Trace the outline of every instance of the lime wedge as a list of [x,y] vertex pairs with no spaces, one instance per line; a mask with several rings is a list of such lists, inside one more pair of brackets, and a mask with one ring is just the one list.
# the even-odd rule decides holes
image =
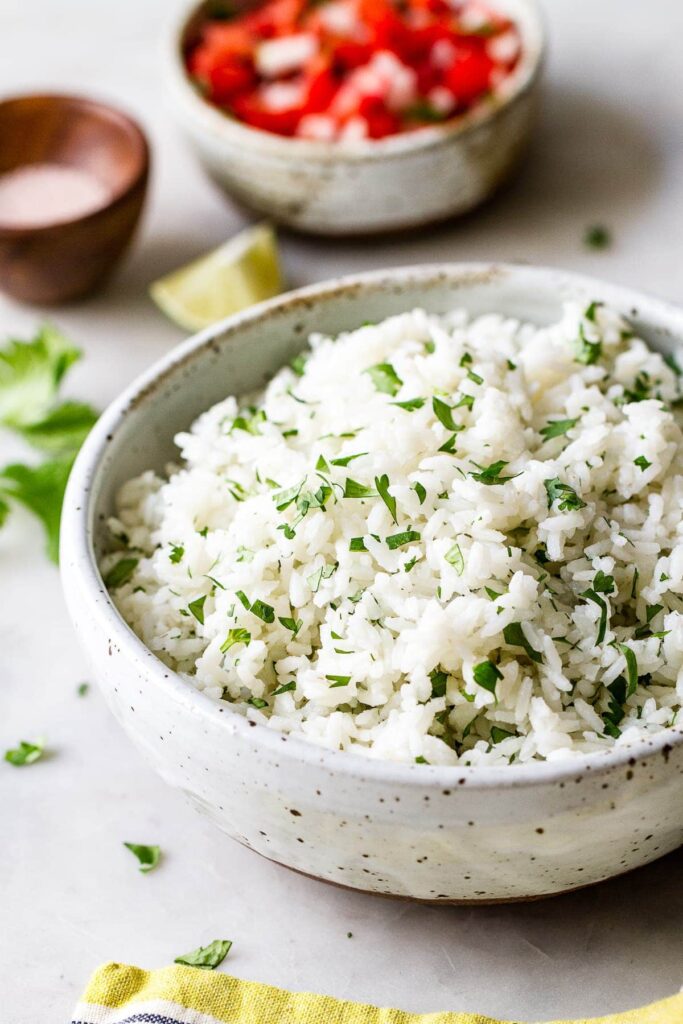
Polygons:
[[273,297],[283,290],[275,233],[269,224],[258,224],[243,231],[215,250],[156,281],[150,287],[150,295],[161,310],[175,323],[187,330],[197,331],[261,301]]

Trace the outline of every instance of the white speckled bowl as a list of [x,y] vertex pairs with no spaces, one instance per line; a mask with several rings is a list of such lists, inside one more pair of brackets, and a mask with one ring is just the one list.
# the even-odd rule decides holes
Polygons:
[[333,235],[349,235],[407,228],[463,213],[483,201],[504,181],[523,151],[532,124],[544,44],[543,28],[536,0],[495,0],[495,6],[516,19],[523,37],[523,54],[518,67],[496,99],[450,122],[379,140],[340,144],[286,138],[245,125],[224,115],[202,98],[186,74],[181,53],[207,4],[193,0],[171,26],[165,50],[165,72],[173,111],[208,173],[229,193],[249,207],[303,231]]
[[474,314],[494,310],[542,324],[557,317],[562,299],[605,300],[627,315],[651,345],[667,352],[683,337],[683,311],[631,291],[558,271],[519,266],[454,264],[376,272],[308,288],[265,303],[189,339],[136,381],[102,416],[83,448],[71,476],[64,505],[61,559],[64,587],[75,628],[113,712],[155,768],[231,836],[265,856],[316,877],[358,889],[425,900],[485,902],[534,898],[593,883],[655,859],[683,842],[683,727],[668,729],[635,747],[562,764],[545,763],[499,768],[461,768],[394,764],[326,750],[252,723],[226,705],[215,703],[173,674],[141,643],[121,618],[104,589],[96,561],[117,487],[148,467],[161,468],[174,453],[172,436],[218,399],[257,388],[300,349],[310,331],[338,332],[418,305],[437,313],[461,304]]

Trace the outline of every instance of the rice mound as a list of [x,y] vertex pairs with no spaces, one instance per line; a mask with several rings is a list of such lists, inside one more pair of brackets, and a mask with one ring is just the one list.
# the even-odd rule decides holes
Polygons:
[[324,746],[409,763],[477,765],[564,759],[629,744],[675,724],[683,698],[683,445],[677,410],[682,398],[677,361],[652,352],[617,313],[595,302],[586,309],[568,303],[559,322],[542,328],[492,313],[471,320],[462,309],[436,317],[417,309],[337,337],[311,336],[310,351],[276,374],[264,392],[241,403],[232,396],[212,407],[175,440],[183,460],[162,478],[150,471],[124,485],[119,495],[103,572],[120,612],[149,649],[196,688],[258,722]]

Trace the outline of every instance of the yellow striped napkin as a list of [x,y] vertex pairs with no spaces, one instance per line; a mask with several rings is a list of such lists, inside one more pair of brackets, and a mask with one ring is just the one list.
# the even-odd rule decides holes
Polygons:
[[[237,979],[225,974],[215,974],[190,967],[172,966],[149,972],[132,966],[110,963],[99,968],[91,979],[82,1000],[76,1008],[72,1024],[502,1024],[489,1018],[474,1014],[444,1012],[419,1015],[391,1009],[383,1009],[308,993],[291,993],[275,987]],[[556,1022],[551,1024],[683,1024],[683,995],[679,994],[650,1006],[588,1021]]]

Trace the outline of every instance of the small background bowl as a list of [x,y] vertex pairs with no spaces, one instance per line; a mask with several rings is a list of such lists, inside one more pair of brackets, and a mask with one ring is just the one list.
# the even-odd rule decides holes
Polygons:
[[129,117],[108,105],[75,96],[47,94],[11,98],[0,103],[0,174],[34,163],[53,163],[80,168],[104,184],[110,194],[104,205],[88,214],[45,226],[0,226],[0,288],[17,299],[32,303],[56,303],[83,296],[98,287],[114,268],[132,236],[143,205],[149,170],[149,151],[142,129]]
[[293,292],[238,315],[186,341],[135,382],[101,417],[79,455],[68,486],[62,517],[62,576],[71,618],[107,701],[129,735],[164,779],[183,790],[200,810],[235,839],[271,859],[318,878],[370,892],[443,902],[490,902],[537,898],[599,881],[659,857],[683,843],[683,726],[667,729],[631,747],[567,762],[469,768],[395,764],[325,749],[251,722],[227,705],[211,700],[165,666],[127,627],[106,592],[96,563],[107,537],[103,523],[113,510],[116,491],[127,479],[151,467],[160,470],[177,456],[172,437],[217,400],[258,388],[301,349],[309,332],[339,332],[417,306],[440,313],[461,305],[474,315],[494,311],[540,324],[554,322],[564,299],[605,301],[624,313],[651,346],[670,353],[683,337],[683,311],[631,291],[562,272],[522,266],[455,264],[370,273]]
[[489,196],[508,176],[524,150],[533,121],[544,42],[541,19],[535,0],[495,0],[495,6],[513,17],[521,30],[523,50],[519,65],[495,99],[452,121],[379,140],[339,144],[286,138],[250,127],[229,117],[203,99],[186,74],[182,51],[195,36],[206,11],[212,9],[210,0],[198,5],[195,0],[172,26],[165,51],[165,67],[173,111],[208,174],[237,200],[277,221],[307,232],[331,235],[351,235],[415,227],[470,210]]

